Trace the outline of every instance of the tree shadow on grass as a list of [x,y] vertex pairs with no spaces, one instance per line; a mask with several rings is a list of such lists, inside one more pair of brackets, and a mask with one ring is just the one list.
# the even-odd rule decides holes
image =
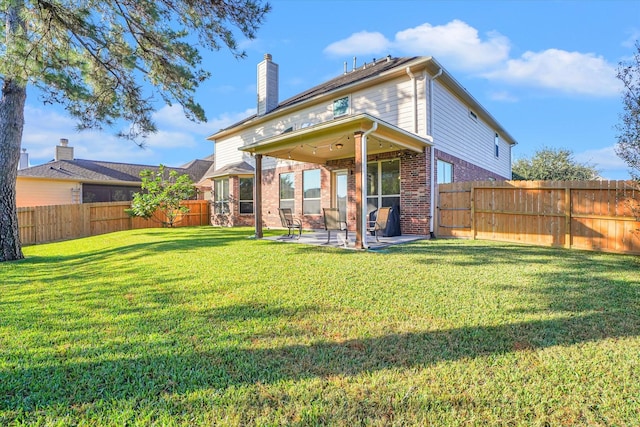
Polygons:
[[[161,345],[147,348],[147,354],[132,354],[128,357],[98,357],[95,362],[78,362],[53,359],[42,365],[0,371],[0,411],[33,411],[39,408],[88,404],[101,400],[124,399],[158,399],[165,393],[186,393],[204,389],[223,391],[233,386],[339,376],[351,376],[388,369],[425,367],[445,361],[453,361],[544,348],[559,345],[566,346],[605,339],[637,336],[640,332],[640,315],[636,312],[602,312],[556,319],[525,322],[496,326],[467,327],[431,332],[396,334],[338,342],[320,341],[307,345],[292,345],[273,348],[253,348],[241,345],[217,346],[213,349],[203,350],[182,346],[174,351]],[[229,313],[217,313],[225,319],[253,314],[253,309],[231,307]],[[266,316],[291,315],[286,311],[275,310],[260,314]],[[116,355],[119,349],[110,349]]]
[[214,250],[246,241],[248,234],[247,229],[216,229],[209,227],[187,227],[175,229],[147,229],[128,231],[126,238],[149,238],[140,243],[120,244],[112,240],[117,238],[116,232],[89,238],[94,240],[107,239],[112,241],[103,245],[90,245],[85,249],[86,243],[78,242],[77,247],[71,249],[65,248],[65,252],[52,255],[29,255],[25,259],[11,264],[12,270],[3,272],[2,277],[3,285],[20,284],[33,279],[66,280],[77,278],[79,274],[87,276],[104,274],[104,271],[92,267],[93,261],[106,264],[113,263],[112,270],[117,274],[121,268],[124,272],[134,270],[138,261],[152,255],[163,254],[190,253],[210,249]]

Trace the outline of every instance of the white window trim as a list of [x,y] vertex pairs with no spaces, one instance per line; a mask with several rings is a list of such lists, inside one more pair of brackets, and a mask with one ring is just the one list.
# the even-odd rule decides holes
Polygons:
[[[320,169],[308,169],[303,171],[302,176],[303,184],[303,215],[321,215],[321,205],[322,183],[322,173]],[[312,171],[316,171],[319,173],[320,183],[320,196],[316,198],[309,198],[305,197],[305,174]],[[319,208],[318,212],[314,213],[304,213],[305,205],[309,201],[316,201],[320,202],[319,204]]]
[[[343,117],[349,115],[351,112],[351,105],[352,105],[351,101],[351,97],[352,96],[349,95],[338,98],[337,98],[332,101],[333,117],[334,118]],[[335,107],[335,103],[340,100],[347,98],[347,107],[344,113],[340,114],[336,114]]]

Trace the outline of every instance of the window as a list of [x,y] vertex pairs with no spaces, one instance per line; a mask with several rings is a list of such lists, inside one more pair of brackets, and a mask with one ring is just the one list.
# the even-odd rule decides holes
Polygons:
[[214,179],[214,214],[229,214],[229,178],[222,178],[220,179]]
[[240,214],[253,214],[253,181],[254,181],[253,177],[239,177],[239,208]]
[[450,163],[441,160],[437,160],[437,184],[453,183],[453,165]]
[[499,147],[500,139],[498,133],[495,133],[494,143],[495,149],[495,157],[499,157]]
[[284,173],[280,175],[280,179],[279,194],[280,198],[279,205],[280,208],[290,208],[294,213],[295,209],[295,177],[294,173]]
[[367,210],[372,211],[380,207],[390,207],[400,204],[400,159],[387,160],[389,161],[372,162],[367,164]]
[[349,99],[348,97],[344,97],[333,101],[333,112],[334,118],[342,116],[348,114],[349,103]]
[[321,173],[320,169],[316,169],[312,170],[307,170],[303,171],[303,214],[320,214],[321,208]]

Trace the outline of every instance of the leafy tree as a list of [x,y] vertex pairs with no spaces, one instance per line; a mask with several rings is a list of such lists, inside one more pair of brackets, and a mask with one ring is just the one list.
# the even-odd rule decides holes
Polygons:
[[156,171],[144,170],[139,174],[142,179],[141,192],[135,193],[132,202],[131,208],[125,211],[130,215],[155,220],[169,227],[173,227],[178,217],[189,212],[189,207],[179,205],[181,201],[190,199],[194,196],[196,191],[192,181],[189,176],[185,174],[179,175],[177,171],[172,170],[167,174],[164,166],[160,165]]
[[623,95],[623,107],[624,111],[620,116],[621,123],[616,126],[618,131],[616,151],[617,155],[625,161],[630,168],[630,172],[632,176],[636,181],[640,181],[640,42],[636,42],[635,46],[636,50],[631,61],[620,63],[617,75],[618,79],[621,80],[624,86]]
[[166,104],[179,103],[188,118],[197,121],[205,121],[204,111],[194,98],[195,90],[210,74],[200,67],[201,57],[198,49],[217,50],[226,45],[237,58],[246,56],[236,44],[234,30],[251,39],[271,8],[261,0],[194,1],[180,0],[0,0],[0,13],[6,24],[0,27],[0,76],[2,87],[0,102],[0,261],[23,258],[18,230],[15,190],[24,119],[24,108],[28,85],[38,88],[45,103],[61,103],[71,115],[78,119],[78,129],[97,128],[125,123],[130,124],[127,131],[119,132],[122,137],[135,138],[157,130],[151,118],[158,95]]
[[580,164],[573,159],[573,153],[566,149],[542,148],[535,152],[531,158],[525,158],[517,159],[512,165],[513,178],[521,180],[593,180],[599,178],[599,171],[592,166],[587,164]]

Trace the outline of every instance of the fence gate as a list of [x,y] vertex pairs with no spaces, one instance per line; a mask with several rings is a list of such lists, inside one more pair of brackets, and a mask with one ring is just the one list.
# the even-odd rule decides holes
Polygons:
[[472,237],[472,213],[471,196],[472,182],[462,182],[443,185],[438,185],[438,198],[436,216],[436,235],[439,237]]

